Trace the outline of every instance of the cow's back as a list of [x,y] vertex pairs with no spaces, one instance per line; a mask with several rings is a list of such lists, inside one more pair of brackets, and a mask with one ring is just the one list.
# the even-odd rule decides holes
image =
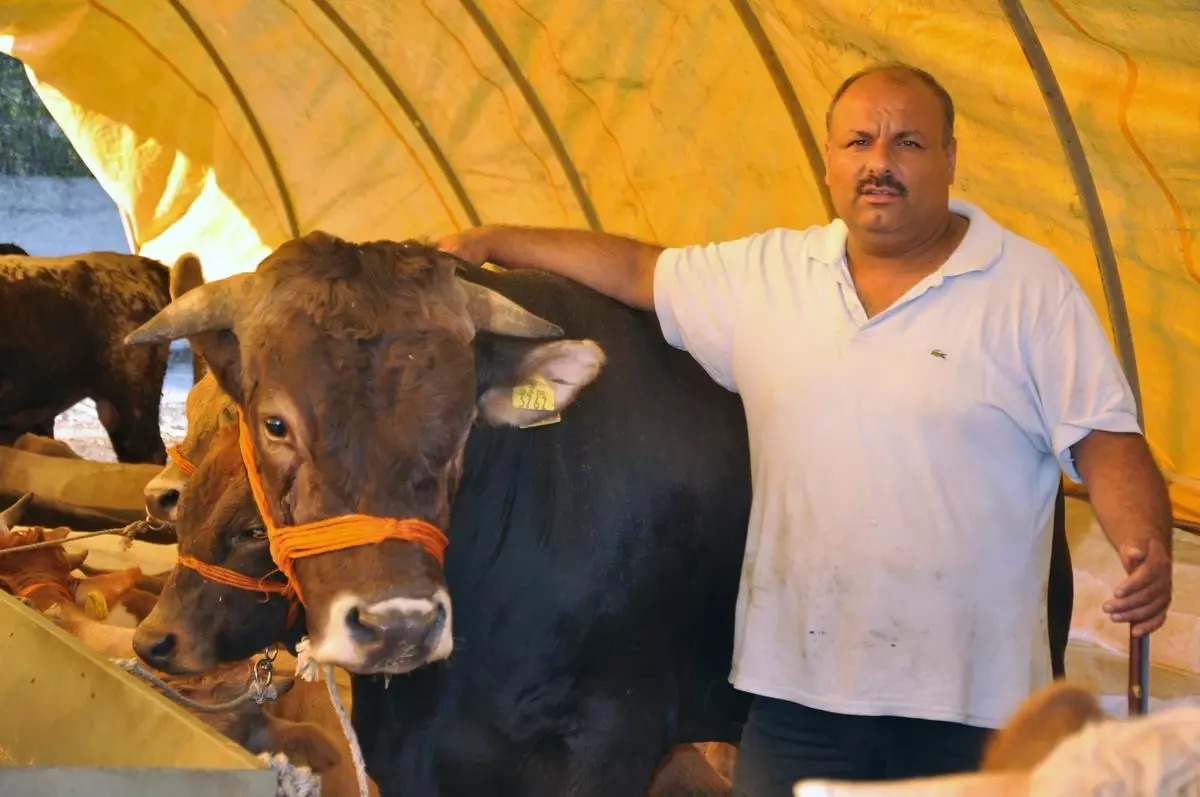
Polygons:
[[153,351],[138,352],[124,344],[124,337],[161,310],[169,301],[169,270],[159,262],[138,256],[107,252],[94,252],[73,256],[48,258],[13,255],[0,256],[0,424],[16,427],[39,416],[50,418],[90,394],[114,374],[152,380],[155,373],[146,365],[151,357],[164,354],[155,347]]

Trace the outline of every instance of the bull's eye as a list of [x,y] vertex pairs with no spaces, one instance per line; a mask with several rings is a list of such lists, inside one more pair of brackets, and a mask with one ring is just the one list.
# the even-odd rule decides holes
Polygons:
[[247,530],[246,535],[255,540],[259,540],[266,539],[267,533],[263,527],[254,527]]
[[284,421],[277,417],[272,416],[267,418],[264,422],[264,427],[268,435],[275,439],[283,439],[287,433],[287,427]]

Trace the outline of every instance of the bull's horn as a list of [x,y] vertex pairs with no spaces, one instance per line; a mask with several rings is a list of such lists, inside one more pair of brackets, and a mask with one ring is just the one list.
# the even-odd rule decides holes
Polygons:
[[174,340],[206,332],[232,328],[241,312],[243,300],[253,283],[254,273],[241,273],[196,287],[174,300],[150,320],[126,337],[126,344],[142,344]]
[[25,509],[31,501],[33,497],[33,493],[26,493],[8,508],[0,513],[0,530],[10,530],[15,526],[19,524],[23,517]]
[[531,313],[507,298],[492,290],[464,280],[459,280],[466,294],[468,311],[477,329],[510,336],[529,338],[557,338],[563,336],[563,329]]

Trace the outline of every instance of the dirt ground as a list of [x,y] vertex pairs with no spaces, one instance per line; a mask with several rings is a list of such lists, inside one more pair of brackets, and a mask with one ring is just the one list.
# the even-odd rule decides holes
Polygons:
[[[81,456],[87,459],[110,462],[116,462],[116,457],[104,428],[99,422],[94,401],[87,399],[80,402],[57,417],[55,425],[55,438],[66,443]],[[186,433],[185,402],[192,385],[192,369],[190,349],[184,344],[172,350],[172,357],[164,383],[160,414],[160,428],[165,446],[170,446],[181,441]]]

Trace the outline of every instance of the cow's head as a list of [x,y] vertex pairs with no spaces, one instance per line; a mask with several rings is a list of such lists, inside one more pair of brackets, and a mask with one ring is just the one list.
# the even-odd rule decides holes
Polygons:
[[[288,629],[289,602],[280,595],[246,590],[206,578],[194,569],[178,565],[171,571],[153,611],[138,625],[133,644],[138,656],[157,669],[177,675],[210,671],[218,662],[238,661],[271,644],[296,641],[303,629],[302,620]],[[175,526],[180,557],[191,557],[207,565],[221,567],[255,580],[279,583],[280,577],[270,556],[263,523],[254,502],[240,455],[237,426],[233,423],[215,431],[209,447],[181,493]]]
[[[262,481],[267,509],[280,526],[293,526],[356,514],[382,518],[415,519],[446,529],[466,438],[476,417],[493,424],[525,425],[553,414],[525,406],[514,389],[532,384],[538,387],[519,396],[552,395],[554,411],[563,411],[600,372],[605,356],[592,341],[560,340],[561,330],[493,292],[457,277],[458,260],[420,243],[375,242],[356,245],[318,231],[280,246],[250,274],[241,274],[197,288],[173,303],[129,338],[138,344],[189,336],[224,389],[241,408]],[[451,607],[439,561],[416,542],[392,539],[297,560],[295,574],[306,604],[312,658],[357,672],[404,672],[448,656],[452,650]]]
[[151,517],[172,522],[176,520],[178,501],[189,476],[185,469],[204,458],[219,427],[226,425],[237,426],[237,406],[221,388],[210,371],[204,375],[189,392],[186,403],[187,432],[185,438],[170,455],[168,463],[143,489],[147,512]]

